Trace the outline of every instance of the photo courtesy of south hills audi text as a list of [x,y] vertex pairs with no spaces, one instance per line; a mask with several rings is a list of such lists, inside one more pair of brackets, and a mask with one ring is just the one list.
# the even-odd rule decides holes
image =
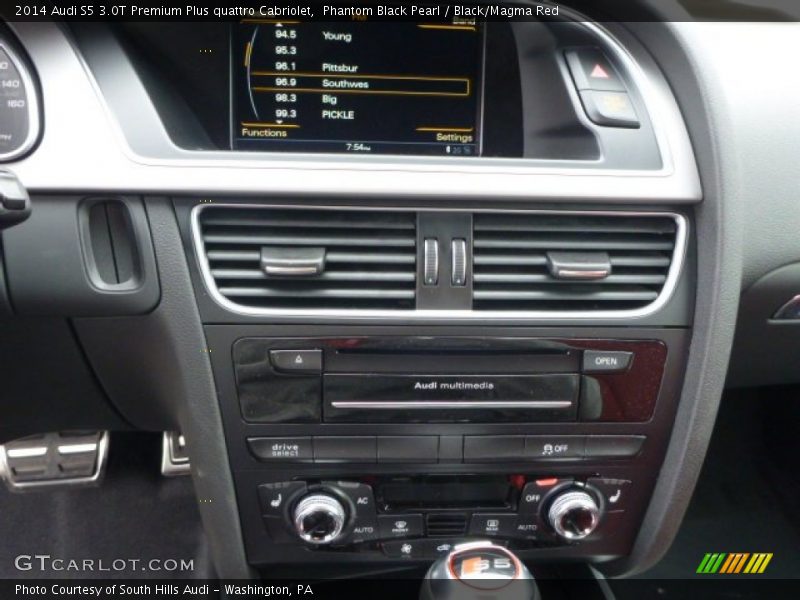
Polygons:
[[84,584],[74,583],[34,584],[15,584],[13,589],[14,597],[31,599],[38,598],[82,599],[97,598],[186,598],[206,599],[223,597],[269,598],[273,597],[315,598],[312,585],[303,583],[293,585],[217,584],[135,583],[100,583]]

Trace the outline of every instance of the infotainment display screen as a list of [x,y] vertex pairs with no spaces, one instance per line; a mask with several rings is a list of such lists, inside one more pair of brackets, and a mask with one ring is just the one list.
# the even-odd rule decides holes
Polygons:
[[233,100],[232,147],[238,150],[353,153],[358,154],[412,154],[473,156],[481,153],[482,76],[484,60],[484,26],[472,21],[444,22],[309,22],[251,19],[236,25],[233,40]]

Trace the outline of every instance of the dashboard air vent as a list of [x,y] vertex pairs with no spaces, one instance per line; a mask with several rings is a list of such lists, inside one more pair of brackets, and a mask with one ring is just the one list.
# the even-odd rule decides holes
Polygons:
[[201,208],[197,223],[201,248],[207,263],[207,275],[222,298],[236,305],[249,308],[303,310],[313,309],[410,310],[415,309],[416,271],[416,215],[412,212],[388,212],[344,210],[225,207],[206,206]]
[[474,216],[473,295],[473,310],[510,311],[615,311],[640,309],[656,301],[666,285],[678,234],[678,224],[672,216],[606,216],[559,214],[479,214]]

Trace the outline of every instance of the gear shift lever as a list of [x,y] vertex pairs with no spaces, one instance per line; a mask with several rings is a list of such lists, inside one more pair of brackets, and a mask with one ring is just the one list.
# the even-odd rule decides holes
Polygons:
[[505,548],[487,541],[458,544],[447,556],[439,559],[432,565],[425,577],[420,594],[420,600],[540,600],[540,595],[533,576],[525,566],[512,552]]

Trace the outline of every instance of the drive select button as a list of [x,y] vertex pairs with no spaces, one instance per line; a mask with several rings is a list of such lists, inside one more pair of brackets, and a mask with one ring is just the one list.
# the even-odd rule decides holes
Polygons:
[[311,462],[313,458],[312,442],[310,437],[260,437],[256,438],[248,438],[247,442],[250,452],[259,460],[263,462]]

